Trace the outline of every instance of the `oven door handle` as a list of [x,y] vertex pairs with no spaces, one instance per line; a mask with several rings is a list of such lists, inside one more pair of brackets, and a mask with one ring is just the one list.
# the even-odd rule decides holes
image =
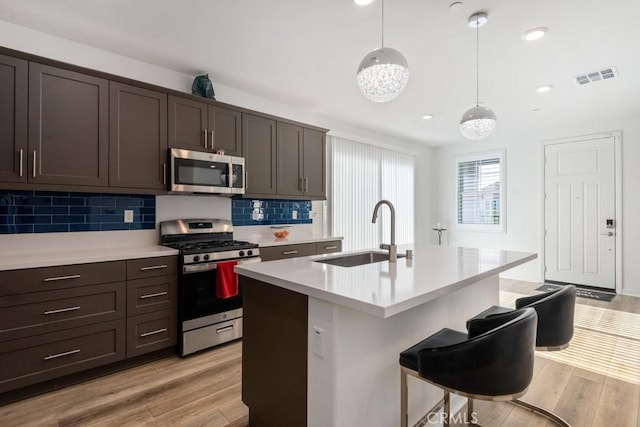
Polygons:
[[[217,264],[221,262],[228,262],[226,261],[221,261],[217,262],[211,262],[198,264],[186,265],[183,266],[183,274],[187,274],[203,272],[215,270],[217,269]],[[238,265],[257,263],[262,261],[260,257],[254,257],[236,261]]]

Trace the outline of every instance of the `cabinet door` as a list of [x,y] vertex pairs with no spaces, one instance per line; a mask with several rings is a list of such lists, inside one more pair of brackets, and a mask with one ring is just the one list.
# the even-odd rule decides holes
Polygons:
[[97,186],[108,186],[108,80],[32,62],[29,67],[29,181],[40,183]]
[[110,82],[110,148],[109,186],[153,189],[164,189],[166,185],[167,147],[167,95],[157,92],[118,83]]
[[27,109],[28,65],[27,61],[6,56],[0,54],[0,182],[26,182],[27,178],[26,160],[27,150]]
[[302,244],[281,245],[268,247],[260,247],[260,254],[262,261],[268,261],[316,255],[317,251],[316,243],[306,243]]
[[245,161],[245,166],[247,174],[246,179],[246,194],[270,195],[276,193],[276,121],[243,113],[242,116],[243,126],[242,130],[243,150]]
[[312,197],[325,197],[325,183],[326,133],[304,128],[303,148],[304,193],[304,195]]
[[169,135],[168,143],[170,148],[179,148],[197,150],[203,151],[209,147],[209,138],[207,122],[207,105],[208,104],[174,96],[168,96],[168,113],[169,121],[168,125]]
[[303,127],[277,122],[277,194],[282,195],[299,196],[303,196],[303,173],[302,169],[303,161],[302,153],[303,147]]
[[209,140],[209,146],[212,150],[223,149],[226,155],[242,156],[241,119],[241,112],[215,106],[209,105],[208,110]]

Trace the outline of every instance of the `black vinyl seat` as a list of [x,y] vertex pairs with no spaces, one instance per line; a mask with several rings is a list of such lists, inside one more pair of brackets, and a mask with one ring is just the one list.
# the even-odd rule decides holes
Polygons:
[[[551,351],[566,349],[573,336],[576,293],[575,285],[568,285],[552,291],[536,295],[519,298],[515,302],[516,309],[531,307],[535,309],[538,315],[538,324],[536,342],[536,350]],[[467,322],[467,329],[470,322],[477,319],[490,317],[497,314],[501,314],[514,310],[506,307],[493,306],[474,317]]]
[[[543,351],[554,351],[566,349],[573,336],[576,293],[575,285],[565,285],[558,289],[536,295],[519,298],[515,302],[516,310],[524,308],[532,308],[536,310],[538,317],[536,341],[536,350]],[[541,415],[561,426],[570,427],[569,423],[557,415],[547,410],[515,398],[511,403]],[[501,316],[515,310],[505,307],[493,306],[467,321],[467,328],[470,332],[474,323],[481,319],[490,319],[496,316]]]
[[472,399],[491,400],[497,401],[514,399],[524,394],[532,379],[534,362],[537,315],[533,308],[526,308],[469,322],[469,333],[443,329],[400,354],[401,376],[401,426],[406,427],[408,422],[408,399],[407,378],[408,374],[444,389],[445,395],[444,400],[436,407],[444,406],[446,425],[450,417],[449,392],[470,398],[467,408],[470,418],[473,410]]

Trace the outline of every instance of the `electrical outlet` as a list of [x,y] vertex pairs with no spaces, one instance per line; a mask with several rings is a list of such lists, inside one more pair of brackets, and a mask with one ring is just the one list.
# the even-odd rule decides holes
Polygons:
[[298,215],[298,214],[297,210],[293,210],[292,213],[292,219],[295,219],[293,220],[297,219]]
[[325,354],[325,331],[317,326],[313,326],[313,353],[323,358]]
[[133,223],[134,221],[134,211],[132,210],[124,210],[124,223]]

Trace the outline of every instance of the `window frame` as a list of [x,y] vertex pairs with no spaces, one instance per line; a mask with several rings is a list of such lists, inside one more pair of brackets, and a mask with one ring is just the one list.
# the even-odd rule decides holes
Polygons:
[[[455,155],[455,165],[454,170],[455,176],[454,180],[455,186],[455,209],[454,207],[455,216],[454,221],[456,230],[462,231],[506,233],[506,153],[505,149],[500,149],[488,151]],[[500,224],[462,224],[458,223],[459,213],[459,199],[460,195],[459,170],[460,164],[473,161],[489,160],[498,158],[500,167],[500,208],[499,212],[500,220]]]

